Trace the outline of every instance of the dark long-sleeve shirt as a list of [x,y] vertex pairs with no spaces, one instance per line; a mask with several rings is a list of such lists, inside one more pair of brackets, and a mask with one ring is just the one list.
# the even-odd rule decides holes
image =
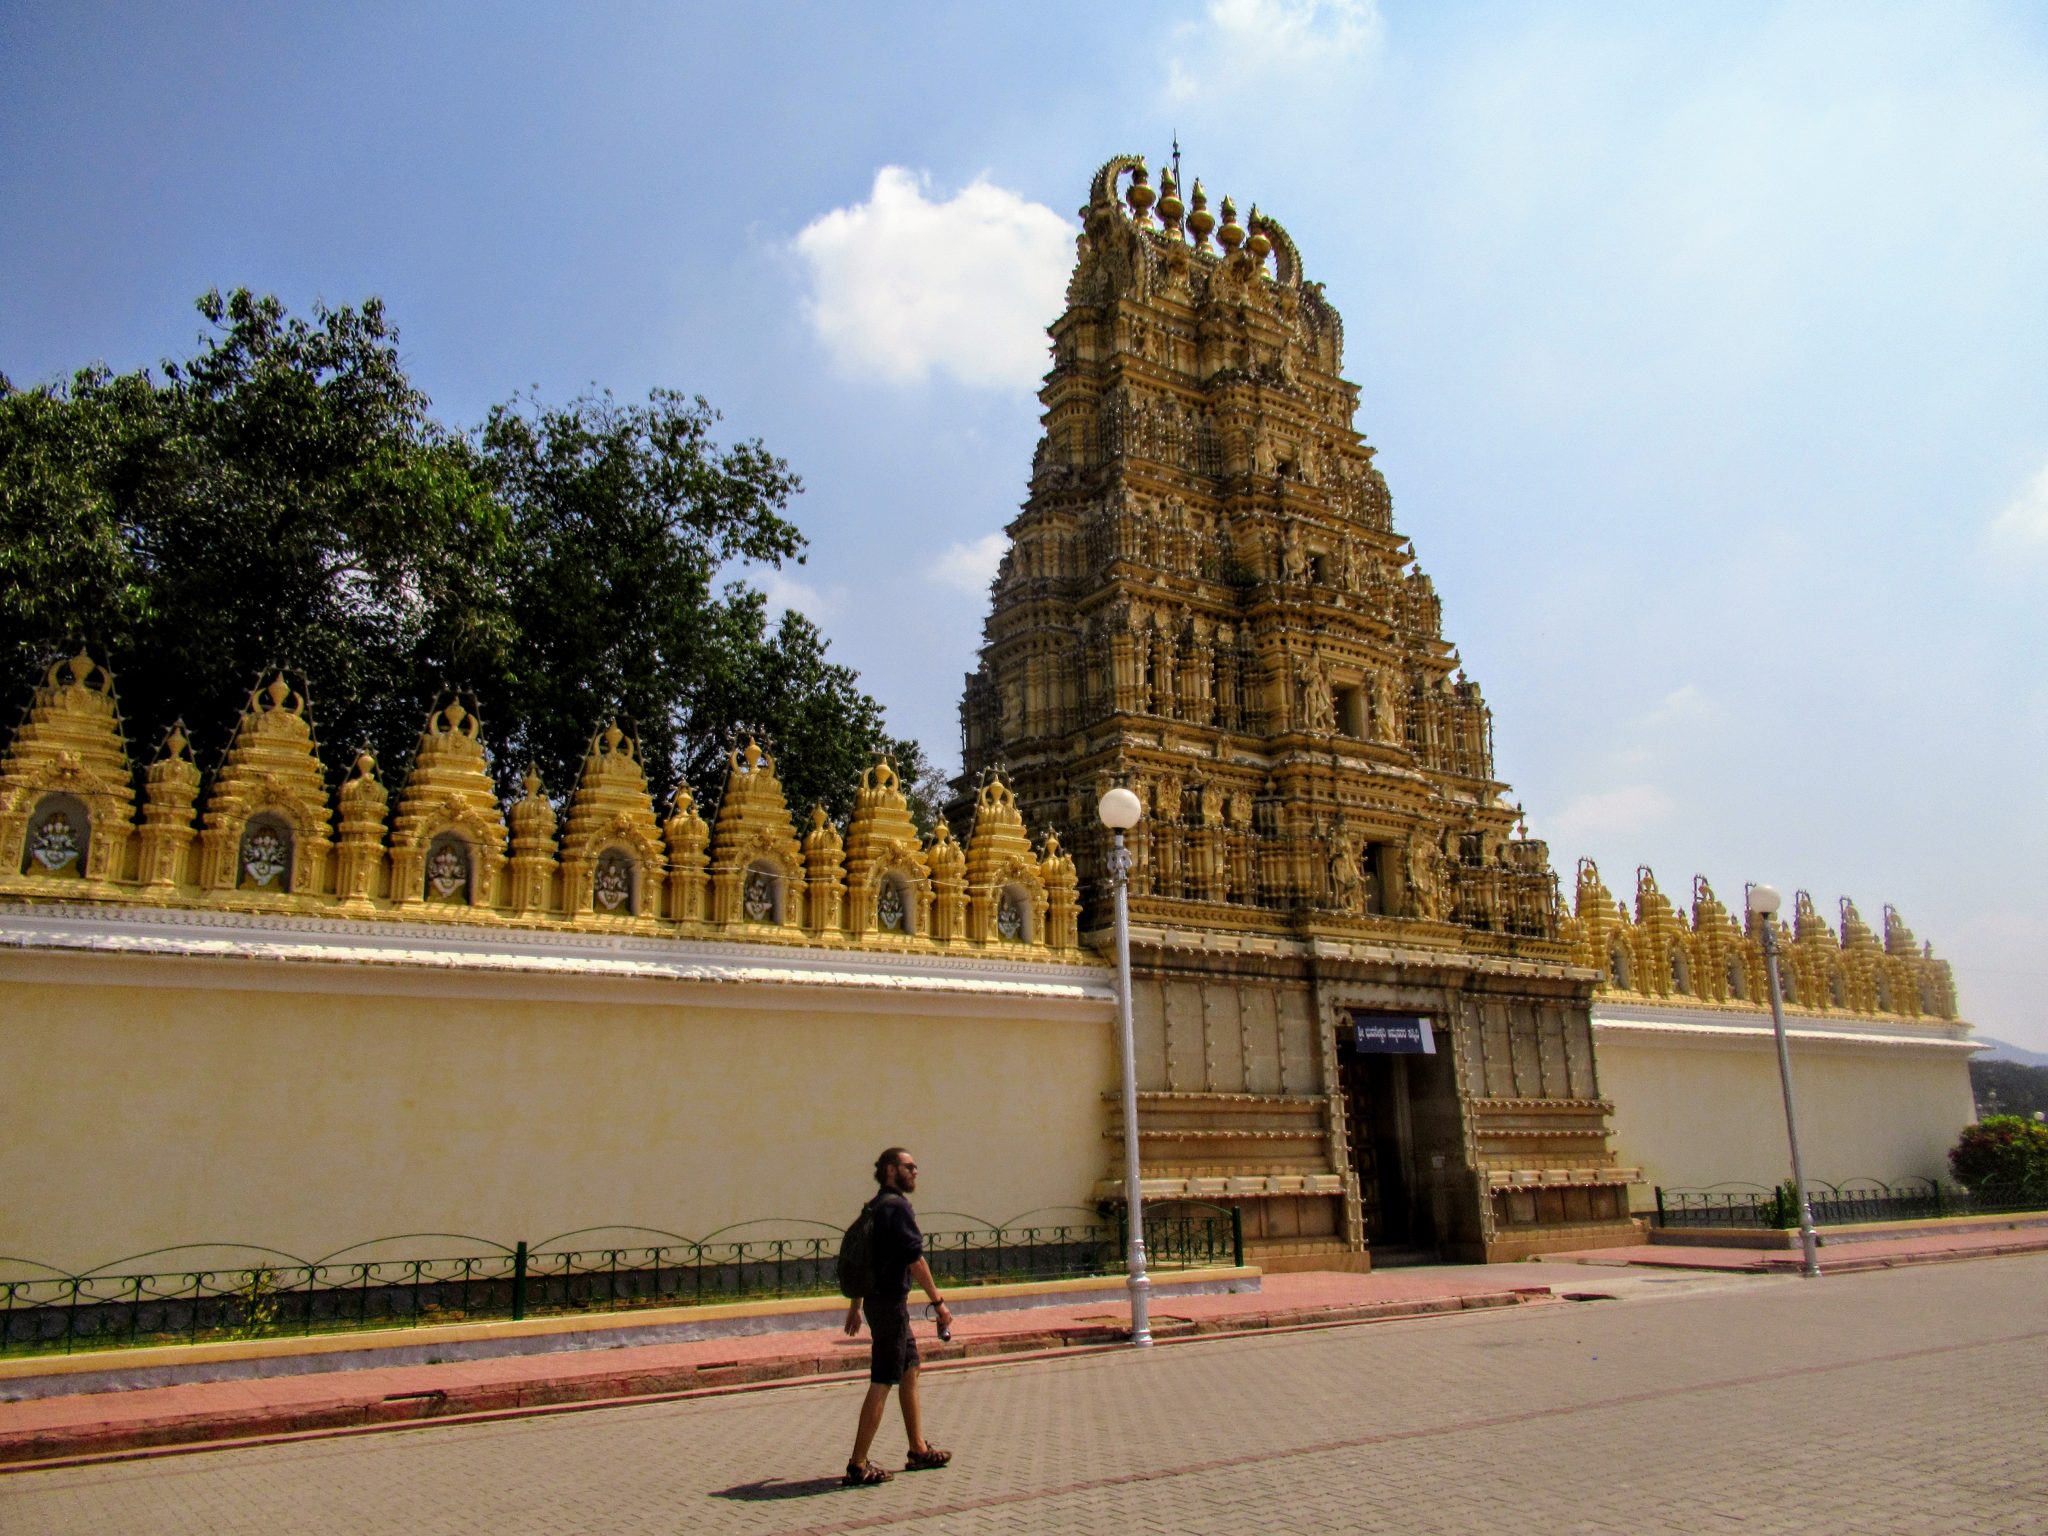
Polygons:
[[886,1192],[876,1197],[871,1266],[872,1284],[871,1296],[894,1304],[906,1297],[911,1285],[910,1266],[925,1255],[922,1235],[909,1201],[899,1193]]

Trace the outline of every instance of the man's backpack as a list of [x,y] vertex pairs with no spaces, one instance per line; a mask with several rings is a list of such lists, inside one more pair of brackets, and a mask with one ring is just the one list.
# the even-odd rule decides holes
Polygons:
[[878,1197],[863,1207],[857,1218],[845,1231],[836,1261],[837,1283],[840,1294],[849,1300],[858,1300],[869,1294],[873,1287],[873,1253]]
[[877,1229],[879,1213],[886,1201],[905,1199],[900,1193],[886,1190],[879,1193],[864,1206],[852,1225],[846,1229],[836,1261],[837,1283],[841,1295],[851,1300],[862,1299],[877,1291]]

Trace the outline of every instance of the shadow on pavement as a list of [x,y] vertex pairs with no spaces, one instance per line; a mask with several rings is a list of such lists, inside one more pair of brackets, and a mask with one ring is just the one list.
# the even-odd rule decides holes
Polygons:
[[713,1491],[711,1497],[738,1501],[755,1502],[805,1498],[839,1490],[842,1486],[840,1477],[833,1476],[791,1481],[769,1478]]

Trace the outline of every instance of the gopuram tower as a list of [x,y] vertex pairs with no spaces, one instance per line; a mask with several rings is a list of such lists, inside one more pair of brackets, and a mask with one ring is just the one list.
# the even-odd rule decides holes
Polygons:
[[[1372,1250],[1472,1259],[1629,1240],[1625,1170],[1613,1166],[1588,1017],[1593,974],[1570,964],[1545,844],[1526,837],[1494,771],[1489,710],[1442,633],[1440,599],[1392,522],[1389,492],[1353,419],[1359,390],[1342,378],[1342,324],[1283,227],[1254,208],[1241,225],[1230,198],[1213,214],[1198,181],[1185,203],[1170,171],[1155,190],[1142,157],[1119,156],[1096,172],[1042,399],[1044,429],[963,702],[962,810],[986,774],[1000,772],[1028,822],[1053,826],[1079,866],[1089,927],[1105,940],[1111,909],[1098,796],[1121,782],[1144,801],[1130,886],[1144,1197],[1237,1206],[1252,1260],[1272,1268],[1366,1264]],[[1105,1143],[1104,1198],[1121,1197],[1119,1123]]]

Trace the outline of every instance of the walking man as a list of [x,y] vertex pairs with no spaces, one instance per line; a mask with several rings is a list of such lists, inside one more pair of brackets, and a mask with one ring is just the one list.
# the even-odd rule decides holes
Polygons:
[[844,1327],[849,1336],[858,1335],[864,1313],[872,1340],[870,1385],[860,1412],[856,1442],[843,1482],[849,1486],[870,1486],[891,1480],[892,1474],[868,1459],[893,1386],[900,1389],[899,1404],[909,1445],[907,1471],[942,1468],[950,1461],[951,1452],[933,1447],[923,1436],[918,1388],[919,1356],[910,1327],[907,1298],[913,1280],[936,1307],[941,1331],[951,1331],[951,1313],[939,1293],[924,1254],[922,1236],[908,1197],[915,1190],[918,1170],[914,1156],[905,1148],[891,1147],[878,1157],[873,1174],[880,1189],[870,1206],[874,1213],[867,1294],[850,1305]]

